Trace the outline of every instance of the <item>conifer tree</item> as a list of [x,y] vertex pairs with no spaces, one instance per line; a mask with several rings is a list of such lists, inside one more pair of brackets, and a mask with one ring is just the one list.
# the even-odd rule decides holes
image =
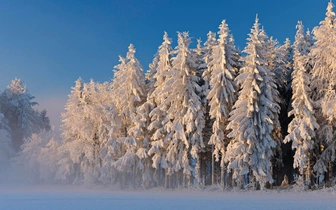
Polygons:
[[208,95],[208,93],[210,88],[209,81],[210,83],[211,68],[210,64],[211,60],[211,56],[214,46],[217,45],[216,33],[214,32],[209,31],[207,35],[207,41],[203,44],[205,45],[204,50],[204,60],[207,67],[203,73],[202,76],[204,80],[203,91],[204,91],[204,95]]
[[295,151],[294,160],[294,168],[299,168],[302,177],[306,169],[308,175],[304,181],[309,181],[310,167],[309,163],[310,159],[310,154],[314,146],[315,130],[319,128],[314,113],[313,103],[311,99],[311,91],[309,86],[311,81],[311,77],[307,71],[309,59],[307,55],[308,55],[311,46],[310,42],[305,35],[303,24],[299,20],[297,27],[297,31],[294,44],[294,70],[292,74],[293,80],[292,79],[293,98],[292,105],[293,109],[288,114],[294,116],[294,118],[290,123],[288,127],[288,134],[284,140],[285,144],[293,140],[292,147]]
[[202,130],[204,125],[203,118],[203,112],[201,100],[197,93],[201,91],[201,87],[197,84],[198,80],[198,76],[192,74],[194,64],[189,49],[190,39],[187,32],[183,33],[178,33],[178,45],[175,50],[177,54],[173,61],[171,70],[166,73],[167,77],[164,83],[163,92],[167,97],[160,106],[163,110],[167,110],[167,114],[166,119],[163,123],[164,128],[167,132],[164,144],[166,144],[166,161],[168,164],[168,175],[181,172],[183,173],[183,183],[187,186],[190,182],[190,180],[192,169],[190,165],[190,157],[197,160],[199,148],[204,146],[202,136]]
[[244,59],[244,64],[236,80],[241,86],[238,99],[235,104],[230,114],[229,123],[228,127],[231,131],[228,136],[232,139],[228,146],[227,153],[228,168],[234,170],[233,178],[239,178],[244,175],[250,174],[253,180],[259,182],[262,188],[267,181],[272,182],[271,165],[272,167],[271,159],[274,154],[273,150],[277,147],[276,142],[272,134],[276,128],[276,118],[280,110],[278,103],[277,88],[274,79],[274,73],[269,70],[266,60],[265,53],[267,53],[266,44],[267,37],[263,30],[259,28],[258,18],[257,18],[249,36],[247,46],[244,51],[247,55]]
[[14,79],[10,85],[4,90],[0,96],[1,107],[1,111],[5,118],[7,122],[7,131],[10,135],[12,141],[12,145],[15,151],[19,151],[24,139],[28,137],[33,133],[38,132],[38,127],[39,119],[38,113],[34,110],[34,106],[38,105],[38,103],[33,101],[34,97],[28,92],[26,87],[23,82],[19,79]]
[[168,107],[162,104],[168,95],[163,92],[166,88],[165,83],[168,77],[168,73],[171,69],[172,66],[171,61],[172,53],[171,40],[166,32],[165,32],[163,37],[163,41],[159,48],[158,53],[158,63],[155,76],[154,74],[155,82],[153,92],[150,93],[147,98],[147,102],[150,107],[150,111],[149,115],[150,119],[148,128],[151,133],[150,138],[150,143],[151,147],[148,153],[152,158],[152,166],[155,170],[154,179],[158,184],[162,184],[161,180],[164,176],[166,177],[167,173],[163,173],[162,169],[167,169],[167,165],[165,157],[166,153],[165,142],[167,141],[166,136],[167,132],[163,126],[163,124],[167,121],[166,114]]
[[310,56],[313,62],[312,75],[312,82],[311,86],[313,93],[313,98],[316,102],[316,106],[315,115],[321,128],[317,131],[318,148],[324,147],[323,151],[319,149],[316,151],[318,159],[314,167],[314,169],[319,175],[323,177],[325,172],[330,172],[327,174],[331,175],[332,171],[332,163],[335,159],[336,146],[335,135],[336,118],[335,112],[336,96],[335,89],[336,85],[335,80],[336,65],[335,48],[333,44],[335,41],[335,34],[336,32],[334,6],[331,0],[328,4],[325,20],[321,21],[319,26],[315,27],[313,31],[315,42],[311,50]]
[[[72,90],[65,108],[65,113],[62,114],[62,133],[63,141],[59,151],[59,168],[56,174],[56,179],[65,180],[72,182],[83,182],[89,184],[97,182],[101,177],[101,168],[106,164],[106,155],[104,151],[108,150],[108,146],[112,145],[118,134],[117,129],[111,129],[117,127],[117,123],[113,124],[117,118],[110,119],[111,111],[116,116],[117,111],[112,102],[109,92],[109,83],[98,84],[91,80],[87,85],[79,78]],[[112,152],[111,156],[117,156]]]
[[115,71],[114,76],[115,76],[112,82],[112,90],[115,94],[114,103],[118,111],[122,124],[122,132],[125,134],[116,140],[121,146],[122,155],[112,165],[120,171],[129,173],[127,174],[133,177],[132,180],[134,186],[135,184],[135,177],[139,164],[139,160],[136,154],[139,144],[145,139],[137,139],[141,142],[137,142],[133,136],[130,136],[130,129],[134,127],[134,123],[139,123],[136,119],[137,115],[136,112],[138,107],[143,104],[146,97],[146,86],[145,79],[141,65],[134,55],[136,51],[133,45],[131,43],[130,45],[125,59],[121,57],[120,58],[121,63],[115,67],[120,71]]
[[225,132],[228,121],[230,111],[236,99],[236,85],[234,80],[238,71],[238,64],[237,55],[238,53],[230,39],[228,26],[225,20],[223,20],[219,27],[219,38],[217,42],[218,44],[213,47],[212,52],[209,58],[212,61],[208,64],[210,75],[210,91],[206,98],[209,100],[210,112],[210,116],[214,121],[212,128],[213,133],[208,144],[214,145],[214,156],[216,157],[216,161],[220,161],[221,171],[221,182],[224,183],[224,171],[225,169],[224,158],[226,147],[229,141],[226,136]]

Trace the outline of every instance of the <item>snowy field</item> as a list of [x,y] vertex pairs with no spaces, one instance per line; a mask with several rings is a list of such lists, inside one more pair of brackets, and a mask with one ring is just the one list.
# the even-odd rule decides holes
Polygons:
[[211,209],[256,209],[260,210],[279,209],[320,209],[318,210],[336,209],[336,193],[323,191],[307,192],[298,192],[272,191],[262,192],[258,191],[240,192],[236,191],[232,192],[219,192],[181,191],[165,191],[157,190],[128,192],[124,191],[92,190],[75,189],[64,187],[51,188],[45,187],[14,187],[9,188],[0,186],[0,210],[20,210],[18,209],[36,210],[44,209],[51,210],[86,210],[93,209],[97,210],[104,209],[147,209],[159,209],[163,210],[178,209],[200,209],[204,210]]

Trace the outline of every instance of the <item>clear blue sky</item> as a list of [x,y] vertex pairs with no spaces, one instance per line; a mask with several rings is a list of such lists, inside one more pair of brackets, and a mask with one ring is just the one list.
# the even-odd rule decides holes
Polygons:
[[232,1],[226,0],[208,1],[158,0],[101,0],[97,1],[79,0],[0,0],[0,90],[3,90],[15,76],[25,81],[30,93],[36,97],[36,101],[40,103],[42,107],[47,109],[54,123],[59,124],[57,117],[62,109],[75,80],[81,76],[86,82],[91,78],[101,82],[110,80],[112,76],[112,69],[118,62],[118,55],[125,55],[129,44],[133,43],[137,50],[137,56],[146,71],[162,40],[163,31],[167,31],[176,46],[176,31],[189,31],[196,44],[196,38],[206,39],[207,31],[217,31],[222,19],[226,19],[240,49],[245,47],[246,39],[257,13],[268,35],[277,38],[282,44],[287,36],[293,41],[297,21],[302,20],[305,27],[311,29],[315,26],[324,18],[328,0],[238,0]]

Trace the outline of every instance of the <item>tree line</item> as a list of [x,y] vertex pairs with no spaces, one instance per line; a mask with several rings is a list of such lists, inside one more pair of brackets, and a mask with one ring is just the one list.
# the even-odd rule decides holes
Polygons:
[[292,45],[288,38],[282,46],[275,38],[268,37],[257,16],[249,34],[246,48],[241,52],[235,47],[234,39],[225,20],[221,22],[218,33],[209,32],[203,45],[199,39],[196,49],[190,48],[191,40],[187,32],[177,33],[177,47],[171,48],[172,41],[166,32],[146,75],[135,56],[135,47],[131,44],[125,57],[119,56],[119,63],[114,69],[114,77],[111,82],[99,83],[92,81],[85,83],[79,78],[72,89],[62,117],[62,141],[55,141],[49,131],[34,134],[26,139],[16,160],[34,175],[34,179],[55,182],[101,184],[118,184],[122,187],[130,186],[147,188],[160,186],[170,188],[219,184],[224,187],[232,187],[262,189],[287,182],[309,187],[331,183],[333,175],[335,156],[336,81],[335,72],[335,15],[332,2],[329,2],[325,19],[311,31],[306,31],[301,21],[297,23],[295,40]]

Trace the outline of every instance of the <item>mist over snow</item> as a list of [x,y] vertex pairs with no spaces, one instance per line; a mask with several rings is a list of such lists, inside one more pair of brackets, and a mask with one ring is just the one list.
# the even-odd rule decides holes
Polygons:
[[336,101],[336,18],[333,2],[326,2],[325,17],[311,30],[306,28],[303,21],[296,21],[296,27],[288,26],[296,35],[292,38],[288,38],[282,43],[268,33],[268,28],[263,25],[264,17],[255,16],[254,24],[252,20],[243,51],[238,48],[229,20],[219,20],[216,32],[208,31],[206,40],[194,39],[192,32],[178,32],[174,34],[162,30],[162,39],[148,67],[142,64],[135,44],[129,44],[124,54],[114,58],[118,63],[112,67],[112,79],[100,80],[73,77],[76,67],[66,75],[74,80],[66,97],[62,92],[64,87],[55,92],[37,91],[39,98],[35,96],[20,78],[14,78],[0,93],[0,209],[203,209],[207,208],[220,209],[336,209]]

